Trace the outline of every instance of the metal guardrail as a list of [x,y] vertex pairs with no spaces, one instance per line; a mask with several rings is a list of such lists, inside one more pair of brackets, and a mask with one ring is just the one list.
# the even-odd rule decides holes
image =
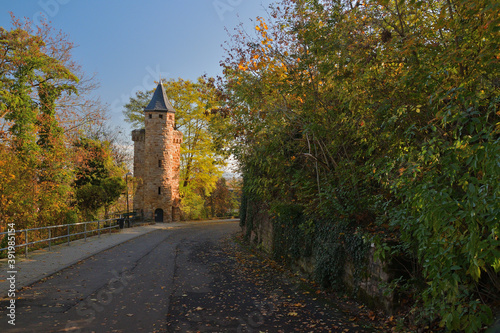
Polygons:
[[[99,238],[102,230],[109,230],[110,234],[112,229],[121,227],[119,224],[112,225],[112,221],[118,222],[120,218],[115,218],[111,219],[86,222],[81,222],[77,223],[43,227],[18,230],[13,231],[16,234],[24,232],[25,240],[23,244],[16,244],[13,248],[25,247],[25,256],[28,257],[28,247],[37,243],[48,242],[49,251],[51,249],[52,241],[60,239],[67,238],[67,244],[70,245],[71,239],[72,236],[83,235],[86,242],[87,238],[87,234],[97,232]],[[28,237],[29,232],[41,230],[48,230],[48,238],[43,239],[30,242]],[[57,228],[66,228],[67,232],[61,236],[51,237],[54,233],[53,230]],[[70,231],[74,226],[84,225],[84,231],[72,233]],[[0,240],[3,239],[3,235],[14,234],[8,231],[0,233]],[[90,224],[97,224],[97,229],[90,229],[86,227]],[[0,251],[4,251],[9,249],[9,247],[1,248]],[[109,226],[106,226],[107,222],[109,222]]]

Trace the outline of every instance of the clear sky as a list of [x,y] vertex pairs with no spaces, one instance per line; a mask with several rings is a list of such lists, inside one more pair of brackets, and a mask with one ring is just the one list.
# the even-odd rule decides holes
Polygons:
[[26,17],[36,22],[40,20],[42,14],[48,18],[52,26],[68,34],[70,40],[77,45],[72,55],[86,73],[96,73],[100,86],[96,93],[104,103],[109,104],[111,122],[128,131],[129,127],[123,120],[122,107],[136,91],[155,88],[154,81],[163,78],[180,78],[193,80],[204,74],[214,76],[222,74],[219,63],[225,56],[221,45],[229,38],[225,28],[231,32],[242,21],[249,30],[255,25],[252,21],[258,16],[267,17],[266,11],[273,0],[62,0],[0,0],[0,25],[9,30],[11,26],[10,11],[18,18]]

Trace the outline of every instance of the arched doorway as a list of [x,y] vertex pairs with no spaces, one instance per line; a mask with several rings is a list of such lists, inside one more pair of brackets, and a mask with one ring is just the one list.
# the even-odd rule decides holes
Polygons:
[[158,209],[155,210],[155,222],[163,222],[163,212],[164,214],[163,210],[158,208]]

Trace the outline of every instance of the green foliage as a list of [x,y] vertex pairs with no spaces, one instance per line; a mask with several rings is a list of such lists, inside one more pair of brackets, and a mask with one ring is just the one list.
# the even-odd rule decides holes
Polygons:
[[[300,230],[314,230],[318,279],[325,285],[339,285],[344,261],[361,260],[366,249],[361,235],[370,232],[390,248],[383,253],[400,253],[418,261],[425,283],[419,293],[420,311],[430,321],[438,319],[448,330],[477,331],[492,320],[490,305],[500,294],[493,281],[498,281],[500,250],[499,220],[500,216],[500,165],[499,54],[498,6],[495,1],[366,1],[356,6],[350,1],[285,1],[274,10],[268,23],[258,18],[255,37],[244,33],[234,36],[224,66],[225,77],[221,87],[235,139],[231,151],[240,162],[245,179],[245,194],[267,203],[285,218],[276,225],[280,257],[297,256],[305,234]],[[289,207],[302,207],[302,216]],[[484,282],[495,290],[485,291]],[[304,221],[315,221],[313,229]],[[246,212],[250,212],[251,204],[247,203]]]
[[353,292],[356,294],[363,274],[366,270],[367,256],[369,245],[365,240],[363,232],[358,229],[354,230],[347,224],[341,222],[333,225],[333,227],[330,222],[326,223],[318,223],[316,234],[318,235],[314,242],[316,244],[315,253],[315,257],[317,261],[315,274],[317,279],[325,286],[331,286],[338,290],[343,290],[345,275],[344,269],[349,264],[352,271],[352,281],[354,288]]
[[271,208],[273,223],[273,229],[274,233],[273,242],[273,254],[276,259],[283,259],[287,260],[292,259],[297,259],[301,257],[308,257],[311,255],[312,247],[312,240],[315,238],[310,229],[306,230],[303,211],[302,207],[298,205],[279,205]]
[[[500,256],[500,236],[498,227],[500,186],[498,167],[498,156],[500,156],[499,139],[494,134],[494,124],[488,125],[487,119],[493,115],[486,113],[482,115],[476,115],[474,122],[482,125],[471,130],[471,120],[461,119],[456,131],[468,131],[466,136],[455,133],[453,139],[444,141],[434,140],[424,145],[413,167],[426,170],[417,174],[405,172],[394,187],[397,196],[402,202],[405,213],[392,222],[401,226],[403,239],[415,247],[430,285],[424,293],[424,303],[436,310],[442,316],[444,324],[453,329],[460,329],[466,324],[476,328],[492,319],[491,312],[488,307],[478,302],[476,292],[480,277],[491,268],[498,272],[498,263]],[[446,296],[444,303],[442,298],[443,292]]]
[[125,104],[125,109],[123,112],[125,116],[125,121],[131,124],[132,127],[138,129],[143,128],[144,124],[144,111],[143,111],[148,104],[152,97],[153,91],[144,92],[142,91],[138,91],[135,97],[131,97],[129,103]]
[[96,218],[95,214],[100,207],[102,207],[105,197],[104,189],[101,186],[88,183],[79,187],[76,192],[76,199],[79,206],[82,210],[86,211],[86,218],[89,218],[91,220]]
[[248,199],[245,193],[245,191],[243,191],[241,200],[239,214],[240,212],[240,220],[239,224],[241,228],[242,227],[246,226],[246,222],[248,205]]
[[205,209],[205,201],[202,196],[199,192],[188,187],[181,187],[180,190],[182,201],[181,211],[183,220],[196,220],[209,217]]
[[103,142],[87,138],[80,138],[74,145],[77,158],[75,186],[76,192],[76,199],[79,207],[85,214],[87,219],[95,219],[98,210],[103,206],[105,210],[105,216],[107,216],[109,206],[117,200],[126,189],[126,184],[122,177],[124,170],[115,164],[113,159],[111,150],[108,142]]
[[368,246],[359,230],[353,230],[344,220],[333,224],[333,221],[316,221],[312,219],[308,219],[300,205],[293,204],[285,205],[281,204],[271,208],[273,219],[273,253],[275,258],[287,261],[314,256],[316,262],[314,275],[317,281],[325,287],[332,287],[338,290],[344,290],[345,266],[348,261],[352,265],[355,285],[359,284],[362,272],[365,270]]

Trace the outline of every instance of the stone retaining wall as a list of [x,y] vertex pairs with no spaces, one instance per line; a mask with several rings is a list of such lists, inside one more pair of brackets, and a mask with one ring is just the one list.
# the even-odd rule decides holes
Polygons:
[[[354,275],[355,268],[348,259],[344,268],[345,272],[343,280],[346,287],[353,291],[355,291],[359,299],[370,307],[384,310],[386,313],[391,314],[397,305],[395,299],[394,294],[388,290],[388,285],[395,275],[390,261],[384,262],[375,257],[375,248],[373,247],[368,251],[367,258],[367,264],[360,279],[355,280]],[[267,252],[271,254],[273,251],[273,240],[274,234],[273,225],[273,221],[268,212],[268,206],[263,203],[257,203],[249,201],[247,205],[246,218],[247,224],[243,227],[252,244],[262,248]],[[314,257],[303,257],[292,261],[291,268],[305,274],[310,278],[314,277],[315,265],[316,261]]]

